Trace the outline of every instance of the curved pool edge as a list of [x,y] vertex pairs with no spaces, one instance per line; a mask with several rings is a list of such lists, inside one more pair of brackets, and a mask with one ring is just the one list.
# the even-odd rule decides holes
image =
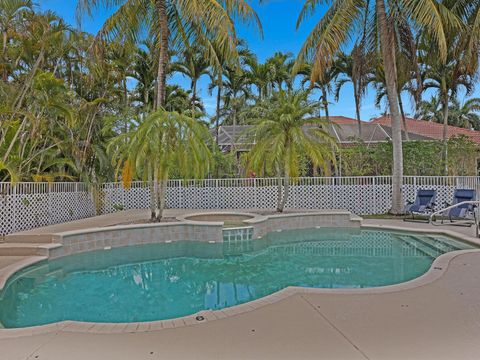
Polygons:
[[450,262],[460,256],[473,253],[480,253],[478,249],[472,250],[462,250],[450,252],[442,255],[435,259],[428,271],[419,277],[402,283],[380,287],[355,289],[332,289],[308,288],[291,286],[256,300],[219,310],[204,310],[188,316],[172,319],[147,322],[123,323],[95,323],[75,321],[64,321],[50,324],[24,328],[0,329],[0,339],[4,339],[60,332],[103,334],[136,333],[151,332],[182,327],[200,325],[205,323],[235,316],[250,312],[265,306],[271,305],[295,295],[312,294],[351,295],[376,295],[388,293],[406,291],[431,284],[440,279],[448,270]]
[[[480,253],[480,248],[454,251],[443,254],[434,260],[429,269],[423,274],[418,277],[408,281],[391,285],[366,288],[342,288],[336,289],[290,286],[269,295],[252,301],[218,310],[203,310],[191,315],[172,319],[144,322],[122,323],[101,323],[74,321],[68,320],[49,324],[30,327],[8,329],[0,327],[0,339],[22,337],[63,331],[67,332],[101,334],[135,333],[150,332],[181,327],[199,325],[209,322],[250,312],[262,307],[278,302],[294,295],[311,294],[352,295],[376,295],[410,290],[431,284],[440,279],[448,270],[451,261],[460,256],[473,253]],[[445,235],[461,241],[480,246],[480,240],[456,232],[444,229],[421,229],[409,227],[385,225],[362,224],[361,229],[377,229]],[[48,260],[47,257],[32,256],[4,268],[0,273],[0,292],[8,280],[8,279],[21,270],[42,261]],[[3,272],[8,268],[9,275]]]
[[[25,268],[41,261],[59,258],[80,253],[115,248],[183,240],[187,241],[218,242],[223,242],[223,230],[232,230],[223,228],[225,222],[217,221],[197,221],[185,219],[179,216],[180,221],[160,223],[125,224],[69,230],[50,234],[52,243],[61,245],[50,249],[43,256],[32,255],[6,267],[0,269],[0,291],[2,291],[10,278],[16,273]],[[253,238],[261,238],[268,232],[288,230],[296,230],[316,227],[346,227],[361,228],[361,218],[346,210],[319,210],[315,211],[282,214],[262,215],[253,213],[232,211],[196,212],[190,214],[191,216],[215,214],[251,215],[250,219],[244,221],[245,227],[254,227]],[[12,234],[8,236],[22,236],[19,234]]]

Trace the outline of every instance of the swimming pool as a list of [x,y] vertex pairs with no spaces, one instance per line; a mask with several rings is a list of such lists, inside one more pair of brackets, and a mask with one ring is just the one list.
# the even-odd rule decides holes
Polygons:
[[420,276],[428,270],[435,258],[446,252],[472,248],[472,246],[445,236],[367,229],[350,229],[337,228],[299,230],[270,233],[262,239],[224,242],[215,244],[185,241],[128,247],[78,254],[38,264],[22,270],[11,278],[0,295],[0,321],[6,329],[53,323],[64,320],[95,322],[135,322],[159,320],[180,317],[208,309],[216,310],[258,299],[289,286],[324,288],[355,288],[384,286],[404,282]]

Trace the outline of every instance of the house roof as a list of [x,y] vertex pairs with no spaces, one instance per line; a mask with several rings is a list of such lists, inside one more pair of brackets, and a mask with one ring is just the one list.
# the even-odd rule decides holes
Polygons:
[[[331,123],[326,129],[331,136],[335,138],[340,145],[347,146],[352,144],[360,140],[367,144],[389,141],[392,139],[391,116],[382,116],[375,119],[370,122],[361,121],[361,126],[362,130],[360,135],[357,119],[340,116],[330,116]],[[249,130],[253,127],[250,125],[242,125],[230,126],[221,126],[219,129],[219,146],[224,147],[229,147],[233,144],[239,151],[248,150],[255,142],[254,136]],[[443,140],[443,124],[410,118],[406,118],[407,127],[409,134],[409,139],[418,141],[439,140]],[[448,138],[460,135],[465,135],[478,144],[480,144],[480,131],[475,131],[453,126],[448,126]],[[402,139],[406,139],[405,132],[402,130]]]
[[[407,129],[410,135],[417,135],[436,140],[443,140],[443,124],[410,118],[406,118]],[[468,137],[477,144],[480,144],[480,131],[471,130],[449,125],[448,128],[448,138],[461,135],[464,135]],[[387,116],[382,116],[372,120],[372,123],[382,125],[386,130],[388,127],[391,134],[391,118],[388,114]]]
[[[383,142],[391,140],[390,134],[381,125],[364,122],[362,122],[362,130],[360,135],[358,123],[355,119],[351,119],[343,117],[331,117],[332,124],[327,126],[326,131],[340,144],[348,145],[357,142],[359,139],[366,143],[374,143]],[[234,126],[221,126],[219,129],[219,146],[228,147],[234,144],[238,150],[245,150],[255,143],[254,135],[248,131],[253,127],[245,124]],[[309,125],[304,127],[306,130],[317,125]]]
[[[339,125],[350,124],[356,124],[358,123],[356,119],[351,118],[342,116],[329,116],[330,121]],[[362,123],[364,122],[363,120]]]

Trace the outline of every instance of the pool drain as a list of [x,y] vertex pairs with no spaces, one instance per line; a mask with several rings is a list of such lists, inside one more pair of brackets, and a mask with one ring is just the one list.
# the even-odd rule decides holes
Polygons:
[[196,316],[195,320],[196,319],[198,321],[204,321],[205,320],[204,316]]

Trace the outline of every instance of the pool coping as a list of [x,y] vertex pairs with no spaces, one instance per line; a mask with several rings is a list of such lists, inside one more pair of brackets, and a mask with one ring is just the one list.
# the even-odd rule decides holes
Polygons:
[[[441,278],[447,271],[452,260],[461,255],[473,253],[480,253],[480,248],[454,251],[443,254],[434,260],[428,271],[416,278],[402,283],[379,287],[330,289],[290,286],[264,297],[241,304],[218,310],[203,310],[191,315],[172,319],[143,322],[121,323],[102,323],[75,321],[69,320],[43,325],[21,328],[6,329],[0,327],[0,339],[12,338],[52,333],[62,331],[67,332],[101,334],[138,333],[156,331],[188,326],[198,326],[205,323],[250,312],[260,308],[283,300],[295,295],[310,294],[355,295],[373,295],[405,291],[410,290],[433,283]],[[421,229],[405,226],[362,224],[360,229],[390,230],[445,235],[480,247],[480,240],[449,230]],[[48,259],[45,257],[37,257],[33,259],[29,258],[8,266],[10,275],[6,276],[5,282],[18,271],[24,268]]]

